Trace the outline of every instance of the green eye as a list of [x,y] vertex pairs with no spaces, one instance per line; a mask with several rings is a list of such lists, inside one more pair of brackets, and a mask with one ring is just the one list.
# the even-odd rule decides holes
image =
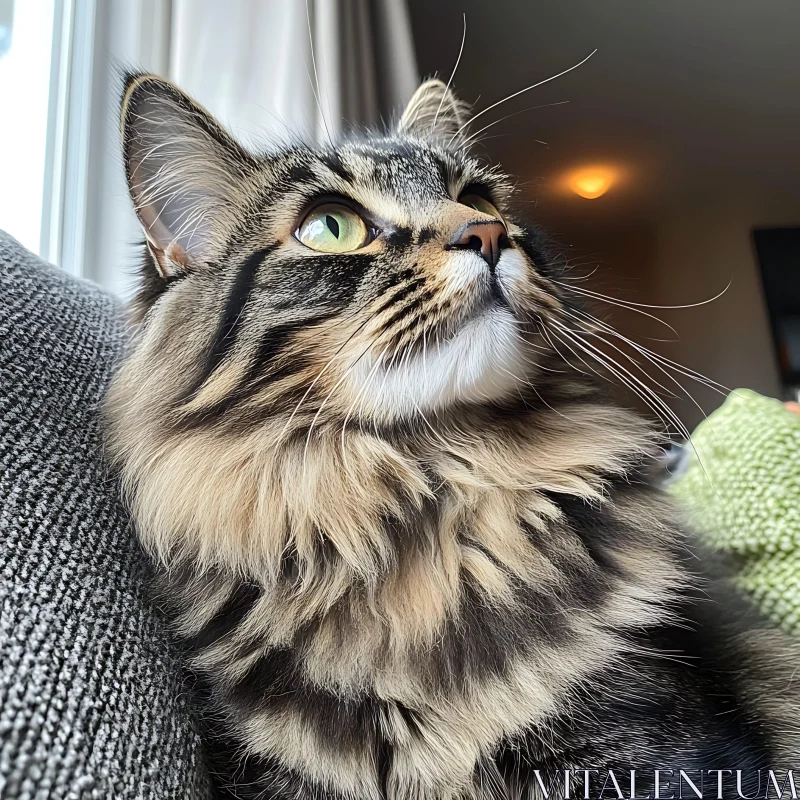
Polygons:
[[480,195],[469,193],[459,197],[459,202],[484,214],[494,217],[499,220],[503,220],[501,214],[493,204]]
[[344,205],[330,203],[313,208],[303,220],[296,234],[298,240],[311,249],[326,253],[344,253],[360,249],[369,242],[369,231],[364,221],[356,212]]

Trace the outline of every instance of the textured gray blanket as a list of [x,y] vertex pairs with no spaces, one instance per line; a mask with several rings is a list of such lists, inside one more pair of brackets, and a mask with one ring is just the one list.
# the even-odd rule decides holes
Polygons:
[[210,794],[198,737],[173,651],[160,618],[147,602],[148,564],[133,538],[115,483],[102,473],[99,457],[98,404],[123,341],[118,307],[114,300],[92,285],[71,278],[26,252],[18,243],[0,231],[0,705],[0,798],[103,798],[207,798]]

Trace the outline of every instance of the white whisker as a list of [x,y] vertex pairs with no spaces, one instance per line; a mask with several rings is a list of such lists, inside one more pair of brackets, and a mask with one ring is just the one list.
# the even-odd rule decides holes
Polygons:
[[346,445],[345,440],[347,424],[353,411],[358,407],[358,413],[360,413],[360,402],[366,391],[372,378],[376,372],[381,363],[381,359],[389,348],[388,344],[377,358],[375,364],[368,375],[364,383],[354,401],[349,408],[345,416],[342,426],[341,440],[343,461],[346,466]]
[[652,314],[632,306],[625,301],[620,300],[599,294],[583,288],[568,285],[550,278],[551,282],[577,294],[595,299],[599,299],[610,304],[633,312],[651,319],[666,327],[675,334],[676,339],[679,339],[679,335],[676,329],[672,325]]
[[369,320],[367,319],[358,326],[345,340],[334,353],[308,387],[298,403],[290,415],[279,436],[282,439],[295,416],[315,385],[321,378],[344,348],[361,329],[366,325]]
[[[459,150],[467,147],[483,132],[500,123],[520,114],[543,108],[561,105],[570,103],[567,101],[560,101],[551,103],[543,104],[530,107],[514,112],[490,123],[464,139],[459,146]],[[548,147],[548,143],[537,139],[529,139],[532,141]]]
[[695,303],[679,305],[658,305],[638,303],[610,297],[594,291],[585,289],[578,290],[551,278],[553,283],[580,293],[620,305],[627,306],[632,308],[646,308],[668,310],[685,309],[698,307],[713,302],[723,296],[728,290],[732,284],[732,278],[728,283],[724,289],[714,296],[705,300]]
[[588,61],[597,51],[595,48],[591,53],[578,63],[563,71],[516,92],[489,106],[475,115],[466,123],[460,127],[450,139],[448,144],[452,144],[453,140],[459,135],[464,128],[489,111],[510,100],[533,89],[552,81],[578,68]]
[[588,319],[589,323],[598,326],[604,331],[622,340],[648,358],[652,358],[674,370],[721,394],[732,392],[730,388],[672,360],[645,347],[625,336],[608,324],[583,311],[572,309],[573,313],[566,312],[577,321],[586,324],[576,314]]
[[[321,104],[319,78],[316,64],[313,37],[310,19],[310,14],[308,0],[306,0],[306,11],[308,35],[314,76],[316,83],[316,91],[312,83],[311,87],[320,116],[324,128],[331,147],[334,147],[333,142]],[[309,73],[309,82],[311,82],[311,77]]]
[[631,372],[608,355],[604,353],[585,340],[576,333],[560,323],[555,322],[562,334],[570,338],[581,347],[586,348],[591,355],[607,368],[615,370],[618,376],[623,375],[641,389],[661,410],[684,438],[689,438],[689,432],[671,408],[648,386]]
[[464,48],[466,35],[466,13],[463,13],[463,30],[461,43],[456,62],[441,98],[432,122],[431,131],[435,131],[436,125],[441,109],[449,91],[460,62]]
[[313,428],[327,403],[337,389],[359,362],[362,357],[371,349],[371,345],[362,351],[352,364],[348,367],[323,400],[312,420],[307,433],[305,441],[303,459],[303,473],[305,474],[306,459]]

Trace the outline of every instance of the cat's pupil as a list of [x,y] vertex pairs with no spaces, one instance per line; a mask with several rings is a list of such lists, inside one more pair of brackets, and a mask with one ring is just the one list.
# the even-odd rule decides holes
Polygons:
[[330,215],[326,215],[326,223],[329,229],[338,240],[339,237],[340,226],[334,217]]

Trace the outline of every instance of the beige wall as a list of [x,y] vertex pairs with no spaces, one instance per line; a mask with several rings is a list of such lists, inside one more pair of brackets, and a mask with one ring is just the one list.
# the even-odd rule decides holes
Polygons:
[[[664,213],[657,225],[609,232],[585,231],[578,236],[583,253],[599,252],[603,264],[592,280],[592,287],[609,295],[652,305],[684,305],[711,298],[731,283],[724,295],[711,303],[695,308],[677,310],[643,309],[665,319],[679,332],[679,342],[653,342],[644,337],[668,338],[674,335],[643,316],[600,305],[619,330],[658,352],[731,388],[748,387],[769,396],[782,396],[758,267],[751,237],[753,226],[775,227],[800,224],[800,198],[773,198],[763,201],[731,192],[728,196],[693,201]],[[665,398],[690,429],[721,402],[723,397],[695,383],[681,379],[704,411],[699,410],[691,401]]]
[[[759,270],[751,236],[754,225],[776,226],[791,223],[791,218],[747,205],[733,198],[675,211],[664,219],[657,232],[657,255],[653,268],[655,294],[661,304],[685,304],[713,297],[730,285],[723,297],[697,308],[669,312],[669,318],[681,334],[681,341],[669,346],[661,345],[659,351],[730,388],[746,387],[771,396],[781,396],[781,390]],[[702,389],[696,395],[706,413],[716,407],[723,397]],[[698,409],[675,406],[691,427],[703,417]]]

